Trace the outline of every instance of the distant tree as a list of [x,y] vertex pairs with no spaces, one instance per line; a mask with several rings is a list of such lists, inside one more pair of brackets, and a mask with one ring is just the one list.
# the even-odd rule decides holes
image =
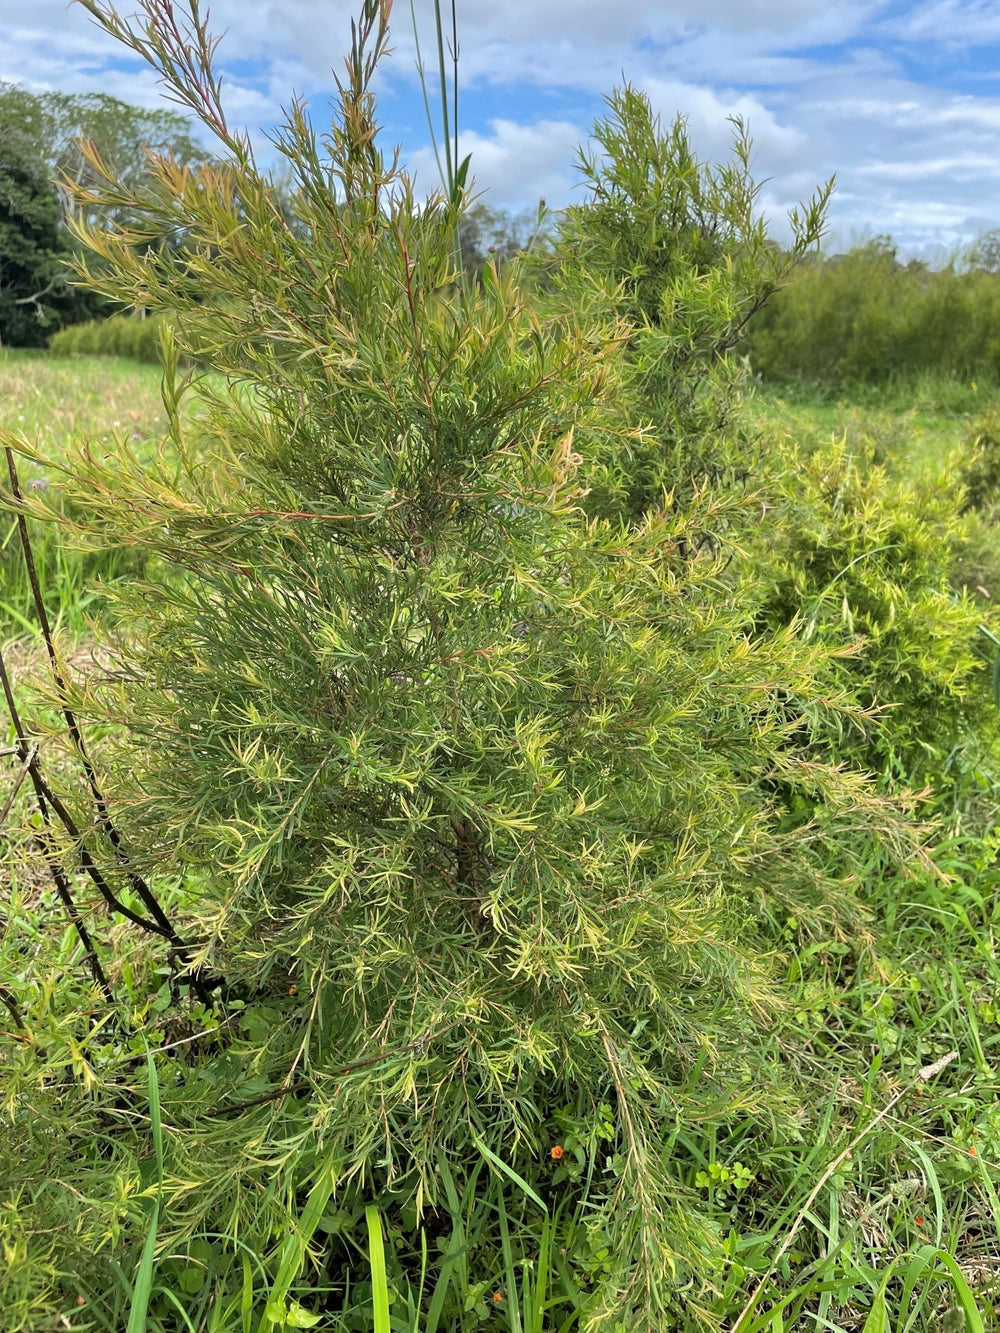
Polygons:
[[49,334],[59,327],[74,306],[84,304],[67,283],[64,262],[69,250],[67,237],[60,224],[60,208],[57,193],[48,176],[48,168],[41,150],[42,115],[36,99],[11,85],[0,85],[0,342],[17,346],[43,345]]
[[969,270],[995,274],[1000,273],[1000,228],[995,228],[982,234],[969,250],[966,257]]
[[477,279],[481,278],[484,267],[490,261],[502,262],[526,250],[538,234],[542,213],[536,215],[527,212],[515,215],[480,201],[471,205],[463,215],[459,223],[458,232],[463,268]]
[[[128,191],[139,194],[150,175],[150,154],[169,157],[184,167],[197,167],[209,162],[209,154],[193,136],[188,118],[175,110],[137,108],[105,94],[32,93],[14,84],[0,82],[0,341],[15,345],[42,345],[62,324],[112,311],[114,306],[68,284],[65,265],[75,246],[68,223],[70,211],[77,211],[86,225],[129,228],[140,221],[137,212],[128,205],[95,199],[106,170]],[[139,245],[176,244],[181,238],[174,232],[150,237],[148,231],[136,239]]]
[[891,238],[880,237],[803,270],[750,327],[745,346],[755,371],[765,379],[780,382],[802,380],[837,388],[902,380],[926,373],[969,382],[992,381],[1000,371],[1000,231],[986,234],[959,259],[937,267],[915,258],[903,263]]
[[[211,160],[206,148],[193,137],[189,120],[179,112],[168,109],[150,109],[135,107],[106,94],[74,95],[50,92],[38,98],[45,155],[59,189],[64,209],[69,207],[69,188],[77,201],[101,182],[102,174],[96,168],[88,145],[125,190],[138,191],[149,176],[150,153],[171,158],[182,166],[197,167]],[[134,212],[106,201],[88,215],[87,222],[128,223],[136,218]]]

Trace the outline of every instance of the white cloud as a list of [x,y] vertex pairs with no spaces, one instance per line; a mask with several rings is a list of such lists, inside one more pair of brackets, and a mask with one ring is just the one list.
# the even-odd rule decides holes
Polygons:
[[1000,41],[1000,9],[995,0],[927,0],[916,5],[907,13],[887,22],[885,27],[892,35],[905,41],[940,42],[953,47],[964,47]]
[[[566,121],[540,121],[533,124],[524,124],[502,119],[490,121],[489,133],[464,132],[459,135],[460,159],[471,153],[475,191],[485,195],[486,202],[505,205],[518,209],[535,205],[541,197],[556,205],[567,201],[573,184],[572,160],[584,134],[579,127]],[[422,191],[427,192],[439,186],[437,167],[430,148],[409,155],[408,165]]]
[[[755,146],[755,171],[769,180],[761,199],[776,217],[834,171],[839,186],[831,217],[838,245],[855,232],[894,230],[906,246],[948,245],[1000,220],[1000,96],[981,96],[967,83],[958,94],[947,87],[947,51],[1000,38],[1000,0],[673,0],[506,0],[458,0],[464,106],[462,153],[472,151],[475,177],[492,202],[520,208],[543,195],[556,207],[572,197],[574,153],[606,93],[624,77],[647,92],[666,123],[679,111],[687,116],[698,154],[715,160],[729,155],[731,113],[746,117]],[[213,27],[228,30],[218,52],[226,73],[225,101],[235,123],[252,129],[276,120],[294,91],[319,99],[333,89],[332,69],[340,70],[358,0],[212,0]],[[163,104],[155,74],[126,56],[80,9],[61,0],[0,0],[0,76],[37,88],[108,91],[144,106]],[[424,190],[437,184],[415,79],[413,42],[407,0],[396,0],[393,55],[380,76],[381,119],[388,120]],[[434,54],[431,0],[416,0],[426,58]],[[951,85],[967,67],[961,50],[952,56]],[[117,0],[124,14],[131,0]]]
[[741,118],[749,127],[754,146],[756,160],[762,171],[771,172],[800,161],[809,148],[808,139],[798,128],[782,122],[757,96],[730,89],[716,90],[703,85],[688,84],[678,80],[653,79],[644,80],[642,88],[665,123],[669,123],[678,113],[686,117],[694,146],[702,156],[717,160],[728,157],[733,136],[732,118]]
[[954,178],[960,180],[981,180],[985,177],[1000,177],[1000,160],[984,154],[964,153],[953,156],[905,161],[879,161],[866,164],[855,169],[855,175],[874,177],[888,182],[925,180],[931,178]]
[[1000,132],[1000,99],[990,99],[984,98],[974,99],[964,96],[955,96],[950,105],[940,110],[938,119],[940,123],[963,126],[974,131],[978,129],[992,133]]

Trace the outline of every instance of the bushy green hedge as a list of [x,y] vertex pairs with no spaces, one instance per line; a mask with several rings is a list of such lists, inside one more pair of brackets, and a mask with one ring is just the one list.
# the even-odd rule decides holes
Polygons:
[[993,406],[969,428],[965,436],[955,471],[955,479],[962,489],[963,528],[952,570],[954,587],[973,594],[982,601],[992,603],[1000,590],[1000,552],[997,541],[997,525],[1000,520],[1000,410]]
[[978,420],[966,436],[963,461],[960,471],[960,479],[965,488],[964,509],[982,512],[995,507],[1000,496],[1000,409],[992,407],[982,418]]
[[774,628],[798,622],[803,639],[831,649],[830,682],[848,693],[869,719],[834,728],[818,751],[875,774],[883,784],[945,789],[946,756],[955,755],[968,737],[991,726],[992,701],[981,646],[980,622],[988,611],[950,586],[954,566],[967,538],[958,511],[961,491],[949,469],[899,479],[879,463],[873,442],[840,439],[809,455],[794,452],[786,459],[786,496],[775,525],[761,532],[752,557],[759,577],[770,589],[764,600],[766,622]]
[[121,314],[102,320],[95,320],[67,327],[57,332],[49,341],[49,350],[57,356],[117,356],[151,364],[158,364],[160,360],[160,332],[163,320],[156,316],[145,318]]
[[916,261],[901,265],[891,242],[880,238],[841,256],[813,263],[752,322],[746,345],[754,369],[765,378],[783,383],[800,379],[838,387],[885,383],[929,372],[966,381],[995,379],[1000,373],[1000,276],[991,272],[954,266],[935,271]]

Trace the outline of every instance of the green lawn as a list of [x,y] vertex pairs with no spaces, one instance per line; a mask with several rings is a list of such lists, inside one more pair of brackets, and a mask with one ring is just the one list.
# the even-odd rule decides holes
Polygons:
[[160,372],[157,367],[111,358],[52,358],[46,354],[7,350],[0,352],[0,426],[35,439],[42,448],[61,448],[68,439],[110,440],[114,434],[123,433],[143,439],[157,435],[165,428],[166,418],[159,392]]
[[[8,350],[0,350],[0,426],[37,440],[41,448],[60,447],[70,439],[110,440],[116,433],[141,439],[154,438],[165,429],[166,416],[160,397],[160,372],[157,367],[108,357],[56,358],[45,353]],[[809,390],[761,385],[753,401],[751,415],[760,427],[813,447],[841,434],[869,441],[884,450],[887,460],[908,468],[939,467],[968,434],[977,419],[995,401],[977,388],[924,380],[911,389],[897,389],[887,395],[868,390],[839,399]]]
[[[163,435],[168,421],[160,395],[160,368],[122,359],[100,357],[58,358],[43,352],[4,350],[0,352],[0,426],[52,457],[59,457],[71,442],[103,447],[118,439],[137,449]],[[137,572],[135,558],[113,551],[78,551],[50,526],[31,523],[32,545],[51,618],[74,639],[88,634],[88,618],[100,609],[99,582]],[[14,522],[0,520],[0,638],[32,636],[36,633],[32,600]],[[58,479],[46,479],[42,467],[23,459],[18,463],[22,485],[58,483]]]
[[761,430],[778,434],[809,449],[842,436],[875,447],[877,457],[895,470],[915,473],[944,466],[957,448],[961,449],[980,418],[997,400],[970,387],[957,393],[953,385],[925,381],[909,393],[899,390],[881,397],[870,390],[838,399],[824,394],[785,389],[763,384],[753,400],[751,414]]

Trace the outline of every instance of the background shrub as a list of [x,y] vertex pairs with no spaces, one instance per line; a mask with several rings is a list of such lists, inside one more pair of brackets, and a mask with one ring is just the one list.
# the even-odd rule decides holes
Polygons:
[[1000,375],[1000,277],[995,272],[954,264],[935,271],[917,260],[902,264],[890,239],[881,237],[841,255],[808,263],[749,328],[745,346],[755,371],[768,380],[785,383],[801,379],[839,389],[917,379],[923,373],[992,385]]
[[160,331],[163,325],[162,315],[143,318],[134,315],[120,314],[107,318],[69,326],[60,330],[49,339],[49,349],[56,356],[110,356],[121,357],[148,364],[158,364],[160,360]]
[[966,436],[957,478],[964,489],[964,511],[973,510],[982,513],[995,508],[1000,500],[1000,408],[994,407],[973,425]]
[[561,214],[551,245],[531,257],[532,270],[542,276],[546,297],[540,302],[558,327],[575,318],[600,329],[604,341],[624,340],[627,380],[617,396],[629,439],[613,438],[608,449],[587,467],[590,511],[635,520],[662,508],[668,495],[686,499],[699,488],[710,487],[718,501],[726,491],[740,491],[757,471],[753,441],[741,410],[747,375],[744,359],[734,353],[744,331],[820,237],[829,184],[789,219],[795,240],[790,252],[782,253],[769,240],[755,206],[759,189],[748,170],[752,146],[744,125],[736,123],[730,160],[717,166],[700,162],[693,152],[683,117],[664,129],[643,93],[625,87],[608,98],[608,114],[596,122],[593,137],[598,147],[578,159],[587,197]]
[[952,585],[957,560],[967,538],[958,510],[962,490],[951,470],[895,477],[877,457],[879,445],[871,438],[857,437],[849,444],[845,437],[806,455],[793,451],[786,459],[784,511],[775,527],[753,547],[754,568],[767,588],[763,610],[768,624],[785,625],[798,621],[806,641],[822,641],[842,654],[829,660],[833,678],[852,695],[860,710],[876,710],[868,722],[837,728],[827,751],[875,773],[891,785],[947,787],[945,759],[968,746],[978,749],[993,727],[991,690],[979,627],[985,611]]

